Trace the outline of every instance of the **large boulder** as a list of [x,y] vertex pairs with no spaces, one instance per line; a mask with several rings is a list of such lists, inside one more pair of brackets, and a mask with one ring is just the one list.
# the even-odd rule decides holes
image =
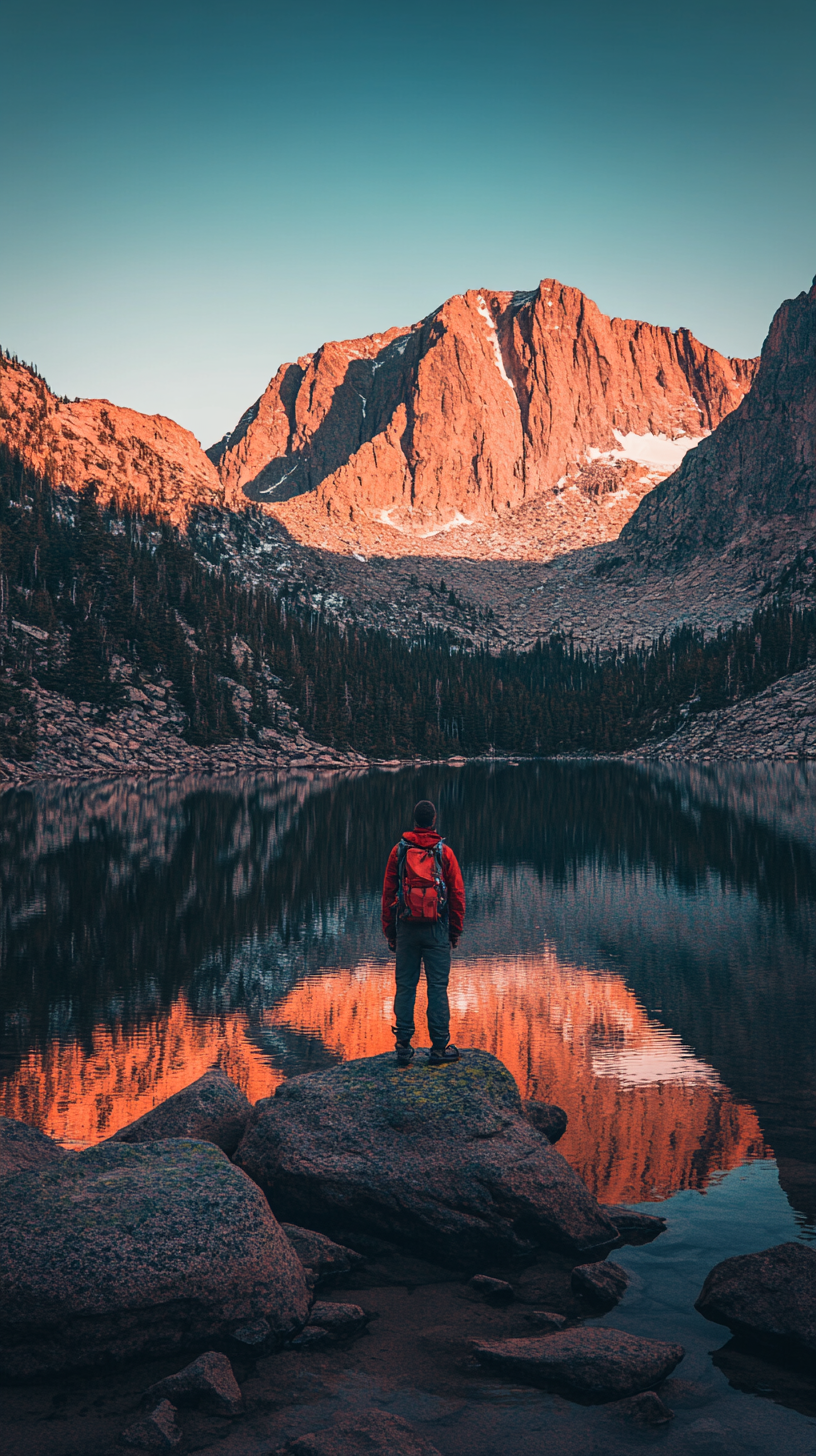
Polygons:
[[729,1258],[716,1265],[707,1276],[695,1306],[708,1320],[728,1326],[736,1335],[749,1336],[764,1343],[781,1344],[804,1355],[816,1352],[816,1249],[797,1242],[788,1242],[757,1253]]
[[613,1243],[617,1230],[564,1158],[542,1138],[524,1115],[517,1086],[504,1065],[489,1053],[467,1049],[458,1062],[436,1070],[426,1064],[398,1070],[391,1054],[362,1059],[285,1081],[271,1098],[258,1102],[234,1160],[264,1189],[278,1218],[331,1232],[345,1230],[367,1231],[462,1265],[487,1256],[527,1254],[540,1245],[557,1245],[581,1252]]
[[198,1079],[115,1133],[110,1140],[132,1144],[175,1138],[189,1138],[212,1142],[231,1157],[237,1147],[250,1117],[252,1105],[244,1094],[222,1070],[213,1067]]
[[545,1335],[499,1340],[473,1341],[472,1350],[479,1362],[519,1381],[557,1391],[588,1403],[618,1400],[653,1387],[666,1378],[685,1355],[681,1345],[633,1335],[616,1329],[598,1328],[577,1328]]
[[62,1159],[67,1155],[65,1150],[55,1141],[32,1126],[12,1118],[0,1117],[0,1178]]
[[6,1179],[0,1211],[0,1377],[18,1379],[54,1374],[147,1353],[156,1356],[228,1342],[235,1330],[261,1319],[280,1341],[306,1323],[309,1299],[302,1266],[257,1187],[212,1144],[179,1139],[132,1147],[108,1142],[45,1167]]

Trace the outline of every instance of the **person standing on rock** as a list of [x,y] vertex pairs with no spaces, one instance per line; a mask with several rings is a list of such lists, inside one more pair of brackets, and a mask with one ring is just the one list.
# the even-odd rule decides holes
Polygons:
[[442,1066],[458,1060],[459,1052],[449,1041],[450,1012],[447,992],[451,963],[451,948],[456,946],[464,926],[465,900],[463,880],[457,858],[435,830],[436,808],[429,800],[421,800],[414,808],[414,829],[406,832],[390,853],[385,873],[382,901],[382,927],[391,950],[396,952],[396,992],[394,1005],[397,1064],[406,1068],[413,1058],[414,1008],[421,967],[424,963],[428,1002],[428,1023],[432,1041],[429,1065]]

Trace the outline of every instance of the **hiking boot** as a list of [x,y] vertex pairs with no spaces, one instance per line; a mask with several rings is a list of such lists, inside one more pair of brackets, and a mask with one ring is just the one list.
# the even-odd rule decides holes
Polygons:
[[452,1044],[448,1044],[445,1048],[432,1047],[429,1058],[429,1065],[433,1067],[442,1066],[457,1061],[460,1056],[458,1049]]
[[409,1066],[415,1054],[413,1047],[408,1043],[398,1042],[396,1044],[396,1061],[398,1067],[405,1068]]

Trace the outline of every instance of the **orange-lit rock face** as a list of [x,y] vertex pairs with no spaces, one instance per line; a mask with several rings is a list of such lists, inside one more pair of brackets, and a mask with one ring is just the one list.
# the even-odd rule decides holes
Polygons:
[[690,333],[604,316],[584,294],[549,279],[530,295],[474,290],[453,298],[415,327],[334,344],[281,369],[233,433],[211,450],[232,505],[248,494],[270,506],[296,538],[321,546],[375,549],[381,554],[430,553],[491,554],[484,526],[538,502],[535,518],[519,524],[521,535],[534,526],[540,553],[611,538],[631,515],[644,494],[679,464],[684,448],[706,435],[743,400],[756,371],[756,360],[730,360],[699,343]]
[[97,482],[103,504],[115,497],[120,503],[151,511],[177,524],[184,524],[193,505],[222,504],[223,490],[215,470],[193,435],[171,420],[159,415],[149,416],[96,399],[67,403],[60,400],[27,368],[0,357],[0,439],[19,453],[30,468],[49,475],[53,483],[78,490],[92,481]]
[[[684,1187],[704,1188],[714,1172],[729,1169],[766,1151],[754,1110],[736,1102],[711,1068],[693,1058],[674,1035],[650,1020],[620,977],[592,974],[563,965],[552,953],[495,962],[455,960],[451,984],[452,1036],[460,1046],[479,1046],[497,1055],[514,1074],[523,1096],[558,1103],[569,1113],[568,1131],[558,1146],[601,1201],[656,1200]],[[326,1046],[347,1059],[376,1054],[392,1048],[393,973],[387,968],[365,967],[301,981],[266,1020],[273,1024],[302,1028],[320,1036]],[[419,989],[416,1045],[430,1044]]]

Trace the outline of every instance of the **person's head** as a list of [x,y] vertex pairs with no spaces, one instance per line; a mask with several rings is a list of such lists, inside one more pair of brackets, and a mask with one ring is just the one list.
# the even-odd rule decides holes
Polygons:
[[436,810],[434,805],[431,801],[423,800],[417,803],[414,810],[414,824],[417,829],[429,829],[434,827],[436,819]]

